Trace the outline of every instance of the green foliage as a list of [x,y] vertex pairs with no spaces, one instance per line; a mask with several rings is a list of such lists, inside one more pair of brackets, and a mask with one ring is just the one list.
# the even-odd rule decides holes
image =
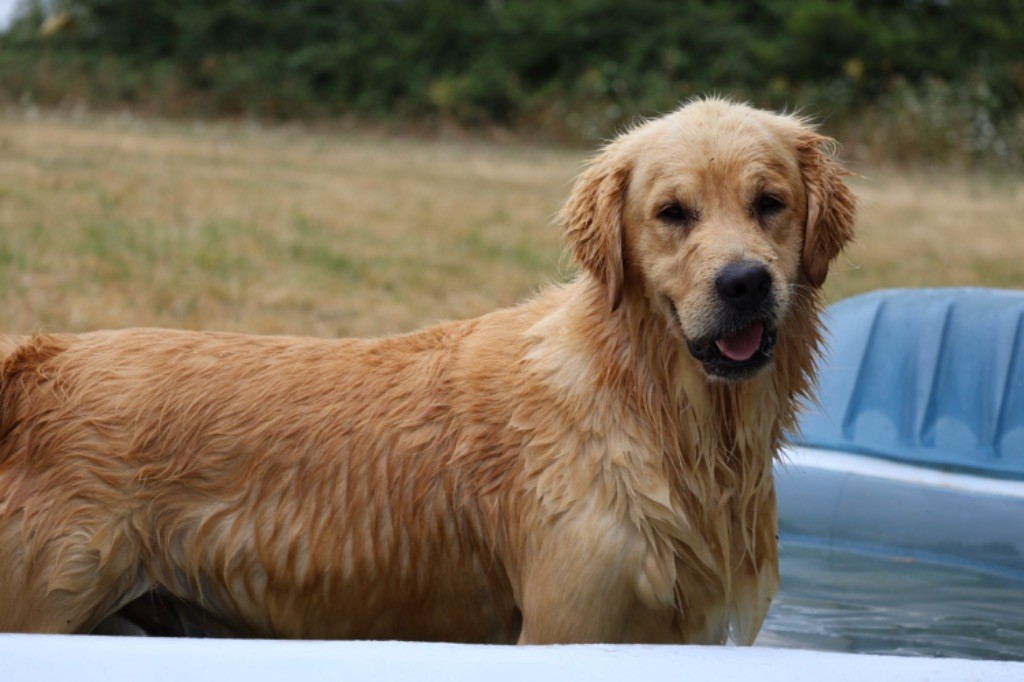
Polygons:
[[[967,114],[942,113],[951,125],[968,126],[980,111],[999,137],[1020,134],[1024,112],[1024,0],[756,0],[744,3],[690,0],[382,0],[57,0],[54,9],[73,19],[68,29],[43,39],[35,32],[41,13],[35,0],[0,45],[5,52],[34,56],[35,64],[63,64],[101,59],[127,79],[149,80],[163,99],[151,100],[143,82],[123,89],[129,102],[141,98],[152,108],[279,118],[349,115],[395,120],[452,121],[465,126],[501,124],[575,142],[604,136],[639,114],[653,114],[674,107],[681,99],[707,92],[731,93],[763,105],[796,108],[810,103],[823,117],[844,116],[853,122],[883,102],[957,107],[961,97],[978,105]],[[45,100],[53,95],[16,78],[16,85],[0,86],[9,99],[29,95]],[[173,92],[188,104],[173,106]]]

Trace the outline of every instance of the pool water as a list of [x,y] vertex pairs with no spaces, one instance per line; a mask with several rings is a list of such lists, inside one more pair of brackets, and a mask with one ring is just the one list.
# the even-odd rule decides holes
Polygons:
[[1008,660],[1024,660],[1024,581],[959,567],[917,562],[907,558],[878,556],[784,543],[780,547],[781,588],[755,644],[763,646],[880,654]]

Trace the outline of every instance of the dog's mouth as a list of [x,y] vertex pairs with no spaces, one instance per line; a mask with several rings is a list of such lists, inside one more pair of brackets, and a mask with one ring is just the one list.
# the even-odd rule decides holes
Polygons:
[[[754,319],[723,332],[695,339],[686,339],[688,349],[692,356],[701,362],[706,373],[710,376],[734,381],[747,379],[752,377],[769,363],[777,338],[777,331],[769,319]],[[679,324],[678,311],[674,303],[670,300],[671,309],[677,323]]]
[[706,372],[710,375],[726,379],[737,380],[749,378],[771,361],[771,353],[777,338],[777,332],[762,321],[755,321],[740,329],[718,337],[707,337],[696,340],[687,340],[688,349],[692,355],[702,363]]

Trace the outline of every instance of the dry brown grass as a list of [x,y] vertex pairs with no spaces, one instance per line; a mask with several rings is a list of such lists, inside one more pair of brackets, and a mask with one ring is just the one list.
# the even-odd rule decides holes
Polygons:
[[[373,133],[150,122],[112,117],[86,120],[7,113],[0,117],[0,271],[3,329],[65,331],[144,325],[319,335],[374,335],[408,330],[441,319],[468,317],[515,302],[546,282],[566,276],[557,230],[550,222],[586,154],[461,141],[445,142],[387,138]],[[859,241],[828,283],[831,299],[881,287],[964,284],[1024,288],[1024,196],[1019,178],[990,178],[863,170],[852,181],[862,198]]]
[[984,175],[969,176],[892,170],[866,170],[851,180],[860,197],[858,242],[848,252],[829,283],[830,298],[835,299],[875,289],[889,287],[955,286],[985,286],[1007,288],[1024,288],[1024,186],[1020,177]]

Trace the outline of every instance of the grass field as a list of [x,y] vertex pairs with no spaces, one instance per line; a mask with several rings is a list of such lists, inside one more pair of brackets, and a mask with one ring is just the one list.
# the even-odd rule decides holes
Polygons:
[[[433,141],[387,137],[375,132],[155,122],[126,117],[84,118],[33,116],[11,111],[0,115],[0,328],[10,332],[73,331],[142,325],[316,335],[371,335],[404,331],[438,320],[467,317],[516,302],[547,282],[568,277],[569,269],[552,219],[587,153],[460,140]],[[1024,184],[1018,176],[956,176],[918,171],[855,168],[851,183],[861,197],[859,241],[836,268],[827,285],[831,300],[876,288],[896,286],[973,285],[1024,288]]]

